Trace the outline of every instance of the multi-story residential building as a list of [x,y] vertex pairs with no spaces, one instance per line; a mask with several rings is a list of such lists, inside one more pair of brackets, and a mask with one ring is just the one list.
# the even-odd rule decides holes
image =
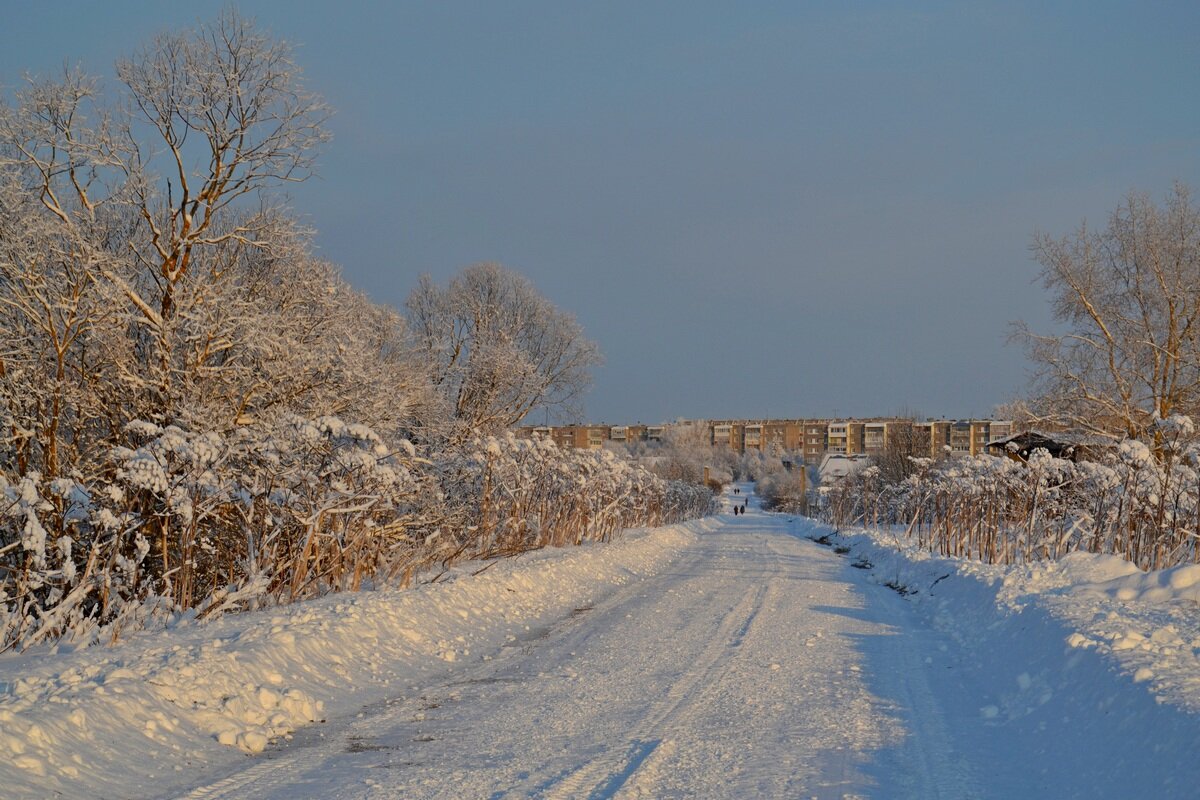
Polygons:
[[863,452],[868,455],[876,456],[883,454],[887,445],[887,427],[888,423],[879,421],[863,422]]
[[783,421],[776,421],[764,420],[762,426],[762,442],[761,447],[762,451],[787,452],[788,428],[788,423]]
[[[552,435],[555,442],[559,447],[582,449],[591,448],[593,439],[592,428],[588,426],[572,425],[573,426],[554,427]],[[602,441],[594,446],[598,447],[602,446]]]
[[551,429],[551,439],[560,447],[576,447],[575,429],[575,426],[557,426]]
[[1014,423],[1010,421],[989,420],[988,423],[987,440],[989,443],[1010,438],[1018,432]]
[[748,424],[744,426],[743,443],[743,450],[748,449],[752,449],[761,450],[763,445],[762,431],[764,427],[760,424]]
[[631,426],[626,426],[626,442],[641,442],[647,440],[648,427],[639,423]]
[[616,438],[613,434],[614,430],[625,431],[625,428],[616,429],[605,426],[571,425],[567,426],[530,426],[517,429],[513,432],[519,438],[551,438],[559,447],[581,449],[598,449],[603,447],[605,441]]
[[714,446],[727,447],[736,451],[777,449],[786,452],[800,450],[802,443],[802,423],[797,420],[719,420],[709,422],[710,440]]
[[607,443],[661,442],[668,427],[681,426],[701,429],[714,447],[726,447],[736,452],[755,450],[800,455],[805,463],[816,466],[826,454],[879,456],[893,445],[905,451],[938,459],[951,455],[978,455],[987,453],[987,443],[1011,436],[1016,431],[1012,422],[999,420],[928,420],[921,422],[898,418],[874,418],[867,420],[766,420],[679,421],[671,425],[639,425],[620,426],[598,425],[542,426],[520,428],[516,435],[527,437],[542,436],[551,438],[562,447],[597,449]]
[[943,457],[953,452],[951,444],[951,421],[940,420],[942,421],[930,421],[930,456],[935,459]]
[[834,454],[849,454],[848,445],[849,440],[848,423],[843,421],[834,421],[827,424],[826,447],[826,452]]
[[865,445],[866,423],[852,420],[840,420],[827,423],[827,452],[851,455],[865,453]]
[[863,454],[865,451],[865,423],[853,421],[847,422],[847,454]]
[[732,432],[733,426],[729,423],[717,423],[712,425],[712,445],[718,447],[732,447]]
[[971,454],[972,435],[972,426],[970,421],[954,421],[950,423],[949,436],[949,441],[950,451],[952,455],[967,455]]
[[885,422],[885,448],[896,448],[918,452],[923,456],[928,450],[928,445],[923,438],[917,435],[914,429],[914,422],[909,419],[893,419]]
[[812,465],[819,464],[828,448],[828,422],[812,420],[801,423],[802,437],[801,448],[805,463]]
[[970,454],[974,456],[987,453],[987,445],[991,438],[991,420],[972,420],[970,423]]

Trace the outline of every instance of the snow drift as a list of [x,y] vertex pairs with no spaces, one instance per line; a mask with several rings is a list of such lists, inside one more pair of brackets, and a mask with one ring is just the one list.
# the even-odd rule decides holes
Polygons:
[[28,653],[0,658],[0,782],[6,797],[80,796],[125,797],[156,793],[237,759],[238,749],[251,754],[300,726],[354,710],[382,696],[400,694],[412,684],[461,659],[485,659],[539,621],[557,618],[625,583],[659,571],[710,522],[700,521],[632,535],[620,543],[532,553],[490,565],[477,575],[462,566],[443,581],[406,590],[345,593],[287,607],[139,635],[114,648],[94,648],[55,655]]

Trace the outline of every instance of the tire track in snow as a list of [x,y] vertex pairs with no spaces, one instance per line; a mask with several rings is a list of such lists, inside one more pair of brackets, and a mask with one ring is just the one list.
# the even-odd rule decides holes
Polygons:
[[861,770],[870,753],[897,740],[895,722],[863,684],[859,657],[853,644],[860,636],[879,635],[877,623],[860,615],[861,601],[843,577],[844,564],[831,553],[772,530],[778,518],[759,518],[749,547],[738,555],[749,556],[758,568],[747,580],[763,582],[763,593],[754,616],[720,670],[711,671],[689,702],[682,705],[651,734],[663,743],[617,781],[598,784],[589,796],[597,798],[734,797],[789,797],[836,798],[857,797],[873,785]]
[[665,741],[660,731],[671,728],[671,719],[687,703],[696,701],[692,696],[698,687],[713,685],[716,674],[726,670],[733,651],[739,648],[762,608],[770,584],[765,583],[755,588],[750,588],[732,610],[726,614],[710,644],[696,661],[694,666],[669,688],[666,697],[652,705],[636,726],[625,738],[631,743],[626,751],[611,749],[572,772],[534,789],[533,796],[553,800],[583,796],[586,787],[594,787],[585,795],[590,798],[612,797],[655,752]]
[[[293,797],[296,778],[314,763],[336,760],[341,754],[354,751],[361,741],[372,739],[371,729],[425,708],[425,694],[418,696],[397,696],[385,698],[338,718],[331,718],[328,725],[316,725],[300,729],[289,743],[276,742],[250,766],[240,765],[227,775],[181,793],[176,791],[156,796],[171,800],[241,800],[245,797]],[[446,676],[447,682],[429,686],[430,696],[457,686],[491,683],[512,662],[528,655],[531,647],[550,637],[574,636],[581,644],[593,635],[585,625],[588,618],[577,613],[585,609],[577,608],[557,620],[547,620],[548,626],[533,628],[531,633],[506,645],[494,658],[475,665],[452,670]],[[642,589],[637,581],[620,584],[590,600],[586,609],[596,615],[620,608]]]
[[[930,785],[953,797],[953,783],[940,781],[952,758],[938,763],[935,753],[902,753],[908,764],[892,764],[885,774],[863,768],[902,744],[896,706],[924,704],[922,695],[873,697],[863,682],[861,649],[906,623],[863,603],[861,583],[848,579],[845,562],[830,551],[785,534],[783,519],[752,514],[715,524],[692,549],[651,580],[630,584],[509,648],[493,662],[459,671],[364,719],[332,720],[324,740],[294,743],[278,758],[189,795],[192,799],[317,797],[355,800],[404,797],[576,798],[799,797],[918,796]],[[923,738],[926,721],[913,715],[913,741]],[[944,739],[933,735],[928,745],[936,749]],[[919,756],[929,763],[919,769],[911,760]]]

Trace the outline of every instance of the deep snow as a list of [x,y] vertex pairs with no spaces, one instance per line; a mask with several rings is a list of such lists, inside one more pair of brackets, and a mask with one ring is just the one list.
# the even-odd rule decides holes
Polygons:
[[403,591],[371,591],[333,595],[320,600],[164,632],[138,635],[114,648],[96,647],[65,655],[32,652],[0,659],[0,797],[122,797],[159,796],[172,787],[185,788],[202,776],[245,766],[245,753],[261,752],[270,741],[314,721],[352,716],[362,705],[413,692],[418,684],[464,663],[477,662],[591,599],[661,569],[712,520],[632,534],[622,543],[530,553],[512,561],[495,563],[476,576],[479,564],[463,566],[442,582]]
[[1200,771],[1192,751],[1200,736],[1200,673],[1196,567],[1144,575],[1111,558],[1077,555],[1058,563],[1007,569],[929,557],[904,546],[891,533],[855,531],[811,542],[831,531],[807,520],[761,513],[751,497],[750,513],[633,534],[618,544],[533,553],[486,568],[465,566],[445,581],[403,592],[369,591],[134,638],[115,647],[0,657],[0,786],[5,797],[715,797],[764,796],[848,797],[1194,797]]

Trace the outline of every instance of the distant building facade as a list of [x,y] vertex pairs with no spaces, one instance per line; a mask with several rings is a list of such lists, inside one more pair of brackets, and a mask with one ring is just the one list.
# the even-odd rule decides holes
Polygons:
[[674,427],[701,428],[712,447],[729,449],[739,454],[754,451],[796,456],[806,464],[818,466],[827,455],[878,456],[893,448],[905,453],[938,459],[949,456],[981,455],[989,452],[988,445],[1018,432],[1011,421],[983,419],[921,421],[903,418],[837,419],[817,418],[725,420],[681,420],[671,425],[598,425],[530,426],[517,429],[516,435],[526,438],[543,437],[553,439],[558,446],[582,449],[600,449],[610,442],[621,444],[662,441],[668,429]]

